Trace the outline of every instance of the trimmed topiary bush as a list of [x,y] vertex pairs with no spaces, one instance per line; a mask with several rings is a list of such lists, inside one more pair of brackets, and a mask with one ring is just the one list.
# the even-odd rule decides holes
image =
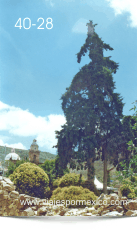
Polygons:
[[72,173],[68,173],[70,174],[65,174],[64,176],[60,178],[58,185],[60,187],[74,186],[78,186],[82,185],[85,181],[84,177],[78,174]]
[[44,171],[43,169],[36,165],[28,162],[28,163],[21,164],[19,167],[17,167],[13,173],[14,174],[11,174],[9,178],[13,181],[16,187],[16,190],[20,193],[26,194],[32,196],[42,198],[46,198],[44,197],[48,196],[49,189],[48,184],[49,186],[49,180],[48,176]]
[[[62,187],[64,188],[59,187],[53,191],[53,194],[50,200],[54,201],[52,202],[59,201],[63,204],[67,204],[67,207],[71,208],[69,207],[75,208],[77,207],[82,208],[86,206],[90,206],[92,205],[92,201],[97,199],[97,196],[92,192],[88,189],[84,189],[81,185],[80,187],[76,186],[70,186],[68,187]],[[88,200],[88,203],[84,203],[87,202]],[[89,202],[90,200],[91,202],[91,203]]]

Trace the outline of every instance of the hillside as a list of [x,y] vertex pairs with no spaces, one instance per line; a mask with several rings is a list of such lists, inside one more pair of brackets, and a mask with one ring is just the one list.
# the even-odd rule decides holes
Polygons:
[[[46,159],[51,160],[51,159],[55,159],[56,155],[52,154],[48,152],[40,152],[40,163],[43,163]],[[4,146],[0,146],[0,162],[3,161],[4,161],[4,159],[7,154],[11,152],[12,148],[8,147],[6,147],[6,154],[5,152],[5,148]],[[29,154],[29,150],[16,149],[15,147],[15,152],[19,155],[21,159],[25,159],[28,158]]]

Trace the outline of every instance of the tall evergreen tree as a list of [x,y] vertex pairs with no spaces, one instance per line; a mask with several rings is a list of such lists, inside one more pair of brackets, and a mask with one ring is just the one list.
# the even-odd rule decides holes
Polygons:
[[61,96],[62,102],[62,108],[66,117],[67,122],[57,134],[58,142],[57,147],[60,158],[65,166],[73,157],[79,161],[86,161],[88,169],[88,180],[93,182],[94,176],[94,161],[96,156],[95,152],[95,148],[99,148],[102,144],[103,148],[102,151],[105,164],[104,171],[105,178],[104,179],[104,190],[106,194],[107,178],[107,167],[106,163],[109,156],[107,139],[111,138],[119,132],[121,128],[121,124],[120,120],[122,116],[123,105],[121,96],[117,93],[114,93],[115,85],[112,74],[115,74],[118,68],[118,64],[109,59],[112,57],[104,57],[103,52],[105,50],[114,50],[108,44],[104,43],[94,31],[95,24],[94,26],[90,20],[93,31],[92,35],[88,34],[85,44],[81,47],[80,51],[77,55],[77,60],[80,64],[82,56],[89,52],[90,63],[81,68],[79,72],[75,75],[69,88],[67,88],[65,94]]

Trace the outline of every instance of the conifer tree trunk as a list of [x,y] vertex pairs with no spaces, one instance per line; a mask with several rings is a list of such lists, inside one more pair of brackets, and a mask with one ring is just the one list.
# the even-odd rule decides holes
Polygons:
[[94,163],[93,158],[89,158],[88,163],[88,170],[87,175],[88,181],[89,183],[93,183],[94,185]]

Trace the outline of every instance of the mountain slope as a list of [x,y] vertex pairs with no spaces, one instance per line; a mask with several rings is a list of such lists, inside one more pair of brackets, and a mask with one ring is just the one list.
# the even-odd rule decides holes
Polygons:
[[[46,159],[51,160],[51,159],[55,159],[56,155],[52,154],[48,152],[41,152],[40,150],[40,163],[43,163]],[[4,146],[0,146],[0,162],[4,161],[5,156],[9,153],[11,153],[12,148],[8,147],[6,147],[6,154],[5,152],[5,148]],[[23,161],[25,159],[28,158],[29,158],[29,150],[16,149],[15,147],[15,153],[17,153]]]

